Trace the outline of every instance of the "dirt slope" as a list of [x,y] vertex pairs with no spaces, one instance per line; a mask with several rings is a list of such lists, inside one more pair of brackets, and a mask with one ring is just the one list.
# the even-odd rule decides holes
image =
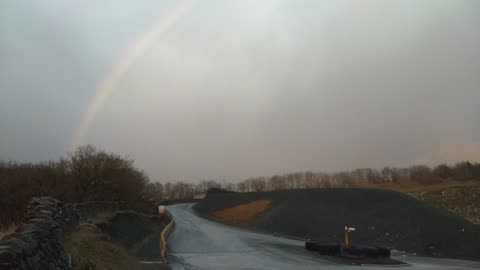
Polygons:
[[480,185],[475,186],[456,186],[438,190],[430,191],[424,191],[410,192],[409,194],[421,200],[429,203],[433,205],[447,209],[456,214],[459,215],[476,224],[480,224]]
[[418,199],[426,202],[437,207],[444,208],[476,224],[480,224],[480,180],[477,179],[468,181],[457,181],[449,179],[438,183],[427,185],[422,185],[418,183],[405,181],[398,183],[360,185],[356,187],[363,188],[386,189],[402,192],[410,195]]
[[212,213],[219,210],[236,206],[259,200],[267,200],[271,201],[269,208],[249,222],[246,228],[272,233],[276,233],[290,236],[323,240],[338,240],[342,238],[344,225],[348,225],[358,229],[352,235],[353,242],[365,244],[378,245],[421,255],[458,258],[480,259],[480,234],[478,226],[444,209],[437,208],[400,192],[376,189],[322,189],[318,190],[299,190],[257,193],[211,194],[193,208],[201,215],[213,218]]
[[239,226],[248,226],[251,221],[257,216],[269,209],[271,201],[267,200],[263,199],[264,200],[257,200],[244,204],[237,205],[232,207],[219,210],[212,213],[212,217],[226,223]]

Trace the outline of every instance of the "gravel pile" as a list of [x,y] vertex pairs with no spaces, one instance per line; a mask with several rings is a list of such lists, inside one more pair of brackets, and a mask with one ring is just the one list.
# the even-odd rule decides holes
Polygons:
[[356,189],[320,189],[318,190],[297,190],[254,193],[220,193],[210,194],[194,206],[195,211],[202,216],[211,218],[210,214],[215,211],[255,200],[264,199],[271,200],[271,207],[265,212],[256,217],[249,225],[248,229],[287,236],[324,241],[342,240],[344,225],[357,228],[351,235],[352,244],[368,244],[425,256],[473,259],[480,260],[480,227],[444,209],[437,208],[402,193],[384,190]]

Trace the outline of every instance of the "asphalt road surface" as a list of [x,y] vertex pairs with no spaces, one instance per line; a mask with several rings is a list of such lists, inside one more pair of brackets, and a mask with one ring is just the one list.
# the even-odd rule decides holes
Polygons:
[[[298,269],[392,269],[392,267],[382,267],[352,266],[333,263],[304,249],[304,242],[251,232],[207,220],[195,215],[191,208],[194,204],[181,204],[167,207],[173,215],[177,224],[174,231],[168,240],[168,257],[173,269],[180,269],[191,270],[197,269],[214,270],[219,269],[223,270],[230,269],[263,269],[267,270]],[[437,259],[413,256],[399,256],[394,258],[408,263],[411,265],[394,268],[399,269],[480,269],[480,262],[476,262],[457,260]]]

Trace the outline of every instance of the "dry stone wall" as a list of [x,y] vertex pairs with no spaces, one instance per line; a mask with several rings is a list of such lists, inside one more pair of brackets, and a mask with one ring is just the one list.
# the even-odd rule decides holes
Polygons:
[[32,199],[29,205],[25,216],[23,225],[18,228],[15,233],[6,237],[0,241],[0,270],[25,270],[29,269],[50,270],[58,270],[69,269],[65,257],[63,250],[63,240],[64,232],[72,228],[81,223],[86,222],[88,218],[105,211],[125,210],[125,205],[121,203],[103,202],[96,202],[80,204],[67,204],[50,197],[38,197]]

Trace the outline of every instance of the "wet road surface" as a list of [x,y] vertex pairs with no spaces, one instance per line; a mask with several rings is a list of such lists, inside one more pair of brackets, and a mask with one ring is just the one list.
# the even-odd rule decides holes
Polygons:
[[[223,269],[263,269],[268,270],[297,269],[392,269],[392,267],[381,267],[353,266],[336,264],[304,249],[304,242],[296,240],[282,238],[269,235],[256,233],[228,226],[198,217],[191,208],[194,204],[181,204],[168,207],[169,211],[174,215],[176,226],[168,241],[168,257],[173,269],[195,270],[199,269],[212,270]],[[409,263],[409,266],[395,267],[397,269],[480,269],[480,262],[475,262],[458,260],[440,259],[411,256],[400,256],[393,258]]]

